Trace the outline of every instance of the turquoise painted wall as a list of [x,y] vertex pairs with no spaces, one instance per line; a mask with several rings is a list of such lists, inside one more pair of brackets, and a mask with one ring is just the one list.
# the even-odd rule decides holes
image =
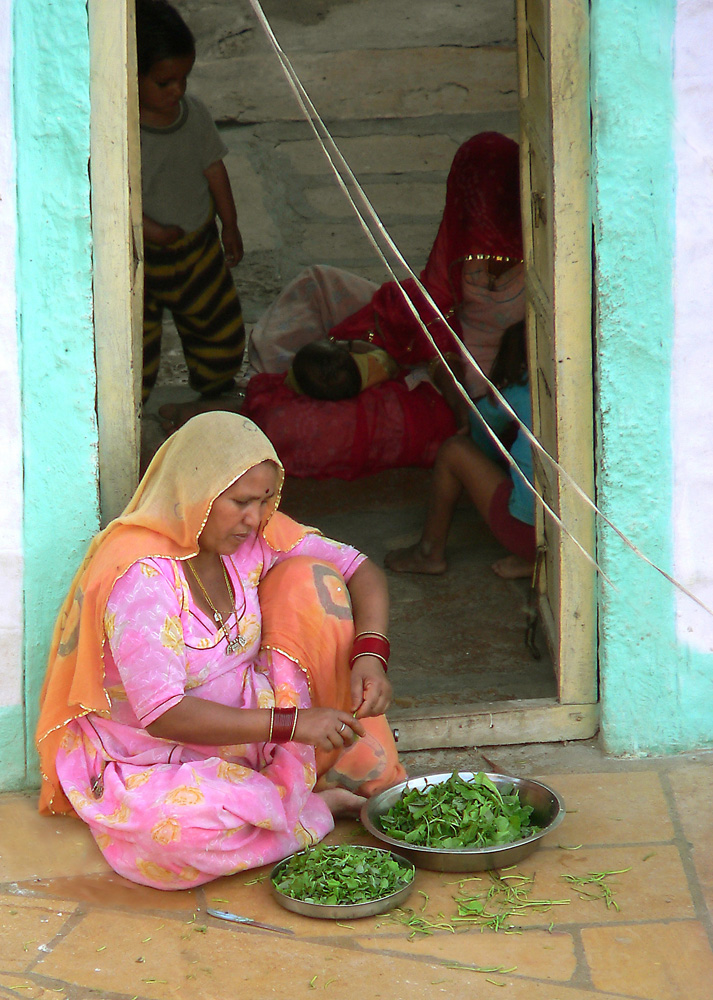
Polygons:
[[[86,0],[15,0],[13,30],[14,65],[13,76],[18,188],[17,296],[21,367],[24,480],[25,620],[25,687],[26,709],[24,738],[2,749],[1,765],[19,774],[22,762],[23,781],[9,787],[39,784],[33,740],[38,700],[52,627],[64,593],[98,524],[96,393],[92,313],[92,255],[89,178],[89,47]],[[25,743],[29,764],[25,774]]]
[[[592,0],[592,92],[598,394],[598,502],[605,513],[647,556],[672,573],[672,482],[670,400],[674,321],[673,278],[676,179],[673,146],[675,111],[672,53],[676,10],[675,0]],[[600,587],[600,658],[603,738],[608,751],[621,754],[664,753],[713,745],[713,721],[710,659],[693,654],[675,638],[674,589],[603,527],[598,538],[600,563],[618,589]]]

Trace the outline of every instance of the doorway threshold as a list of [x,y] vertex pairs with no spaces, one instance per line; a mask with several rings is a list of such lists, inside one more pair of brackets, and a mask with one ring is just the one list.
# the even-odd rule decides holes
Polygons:
[[398,747],[401,752],[426,749],[493,746],[545,742],[557,742],[588,739],[597,732],[599,721],[598,704],[574,705],[561,704],[555,699],[523,699],[519,700],[467,704],[456,707],[436,706],[417,708],[393,708],[389,713],[390,724],[398,736]]

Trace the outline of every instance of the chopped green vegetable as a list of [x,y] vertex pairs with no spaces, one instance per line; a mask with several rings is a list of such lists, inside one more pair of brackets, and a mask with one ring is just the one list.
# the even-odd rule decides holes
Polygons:
[[444,782],[422,788],[406,788],[397,802],[388,810],[376,818],[376,822],[383,832],[410,845],[445,849],[474,848],[502,845],[532,836],[542,829],[531,823],[532,806],[522,804],[513,785],[508,783],[499,787],[482,772],[467,780],[454,773]]
[[[513,875],[504,877],[495,872],[489,872],[492,884],[488,891],[474,895],[463,894],[455,899],[459,913],[452,918],[454,923],[470,924],[478,927],[482,930],[486,928],[507,933],[515,932],[517,928],[512,922],[520,917],[530,909],[540,912],[545,912],[555,905],[568,905],[571,900],[529,900],[529,887],[533,885],[534,878]],[[509,884],[512,879],[517,879],[520,884],[514,885]]]
[[435,930],[447,930],[455,934],[455,928],[443,918],[441,922],[436,922],[425,916],[416,915],[413,909],[409,908],[397,908],[388,915],[391,920],[410,928],[411,932],[409,936],[409,940],[413,940],[417,934],[428,935],[432,935]]
[[307,902],[325,905],[342,905],[375,901],[396,892],[411,882],[414,876],[414,867],[404,865],[387,851],[350,845],[329,846],[319,845],[314,848],[291,857],[280,868],[273,879],[276,889],[285,895]]
[[[606,881],[609,876],[623,874],[631,870],[630,868],[619,870],[614,870],[596,873],[590,873],[586,876],[579,876],[562,873],[561,877],[578,888],[581,899],[603,899],[607,908],[613,908],[619,912],[619,906],[614,898],[613,888]],[[593,891],[587,892],[583,886],[591,886]]]

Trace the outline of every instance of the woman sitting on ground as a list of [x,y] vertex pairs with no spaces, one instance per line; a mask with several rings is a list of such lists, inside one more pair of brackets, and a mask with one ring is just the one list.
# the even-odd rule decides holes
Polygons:
[[[447,570],[446,545],[455,507],[465,490],[497,539],[511,553],[493,565],[493,571],[505,578],[532,577],[535,559],[534,498],[520,475],[509,466],[476,415],[470,412],[471,438],[459,433],[443,443],[436,458],[425,523],[419,541],[412,546],[387,553],[384,565],[396,572],[440,574]],[[522,423],[531,430],[531,408],[524,322],[519,322],[506,330],[493,366],[491,379]],[[526,479],[533,483],[532,449],[526,435],[492,393],[478,400],[477,408],[484,420],[507,447],[511,457]]]
[[62,609],[53,638],[37,736],[43,777],[40,810],[51,813],[75,813],[87,823],[110,867],[130,880],[163,889],[189,888],[224,875],[275,861],[322,839],[333,828],[335,815],[357,812],[366,797],[405,778],[384,713],[392,692],[386,677],[388,598],[383,571],[350,546],[333,541],[277,512],[284,470],[270,442],[254,424],[237,414],[213,412],[192,418],[160,448],[124,513],[94,539]]

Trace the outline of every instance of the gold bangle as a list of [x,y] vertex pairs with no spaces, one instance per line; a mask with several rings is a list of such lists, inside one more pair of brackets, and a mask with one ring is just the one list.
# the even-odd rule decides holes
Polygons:
[[297,722],[297,718],[299,709],[295,708],[292,727],[290,735],[288,742],[292,741],[295,733]]
[[270,722],[268,740],[267,742],[272,742],[273,737],[274,715],[275,710],[273,706],[270,710]]
[[388,660],[383,656],[378,653],[369,651],[363,651],[365,652],[360,652],[352,656],[350,663],[352,667],[354,663],[359,657],[368,655],[373,656],[378,659],[383,663],[384,667],[384,671],[386,672],[388,668]]

